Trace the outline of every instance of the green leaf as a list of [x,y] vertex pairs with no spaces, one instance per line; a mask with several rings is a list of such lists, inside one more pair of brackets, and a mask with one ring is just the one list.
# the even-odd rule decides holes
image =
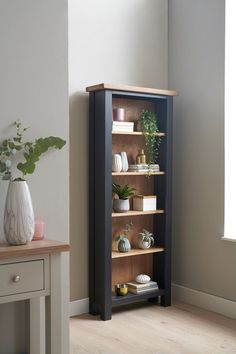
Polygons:
[[28,151],[24,153],[24,158],[25,156],[26,162],[24,163],[18,163],[17,167],[23,174],[24,175],[33,173],[36,167],[36,162],[40,160],[41,155],[45,153],[50,149],[52,148],[57,149],[61,149],[66,143],[66,141],[58,137],[55,137],[51,136],[49,137],[36,139],[35,143],[26,143],[25,146],[26,146]]
[[28,174],[32,174],[34,171],[36,167],[35,163],[31,161],[28,161],[24,163],[18,163],[17,167],[23,174],[24,175]]
[[6,171],[6,167],[5,163],[1,162],[0,163],[0,173],[2,173]]

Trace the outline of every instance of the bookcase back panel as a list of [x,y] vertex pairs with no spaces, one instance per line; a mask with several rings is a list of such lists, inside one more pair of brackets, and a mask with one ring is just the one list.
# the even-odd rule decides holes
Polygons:
[[[136,189],[135,194],[138,195],[153,195],[154,193],[154,178],[156,177],[152,176],[148,177],[144,175],[145,176],[114,176],[113,179],[113,183],[115,183],[121,185],[128,185]],[[133,205],[132,198],[130,198],[130,202],[131,210]]]
[[112,102],[112,107],[115,108],[124,108],[125,110],[125,121],[129,121],[133,122],[137,121],[139,117],[141,112],[144,110],[154,111],[154,106],[153,102],[145,100],[140,100],[123,98],[119,98],[113,97]]
[[136,158],[138,154],[140,149],[144,149],[144,151],[146,150],[145,145],[145,141],[143,136],[121,135],[113,135],[112,138],[112,154],[119,153],[124,150],[127,154],[128,162],[130,164],[136,164]]
[[153,254],[143,255],[131,257],[118,258],[112,260],[112,291],[114,291],[116,284],[122,283],[126,283],[135,279],[138,274],[148,274],[152,279],[153,275]]
[[128,238],[131,243],[131,247],[133,248],[137,248],[137,237],[138,233],[142,232],[143,228],[151,232],[153,232],[153,219],[152,215],[148,216],[141,216],[130,218],[132,217],[119,218],[113,219],[112,226],[112,250],[117,250],[117,241],[115,241],[115,237],[120,234],[125,227],[127,223],[133,222],[133,226],[132,230],[129,234]]

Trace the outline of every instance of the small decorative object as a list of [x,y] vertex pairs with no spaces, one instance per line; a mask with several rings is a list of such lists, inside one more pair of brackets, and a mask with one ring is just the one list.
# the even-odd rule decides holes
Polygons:
[[137,236],[138,242],[138,244],[139,248],[143,249],[147,249],[154,245],[154,239],[153,234],[148,231],[145,229],[143,229],[143,232],[139,233],[138,238]]
[[35,228],[33,238],[32,240],[34,241],[37,240],[42,240],[44,237],[44,224],[45,224],[43,220],[38,219],[36,220],[35,221]]
[[116,237],[115,240],[118,241],[118,250],[123,253],[128,252],[131,248],[130,242],[129,241],[127,237],[130,232],[131,231],[133,227],[133,223],[131,222],[128,224],[126,224],[126,227],[121,234]]
[[142,149],[138,151],[140,152],[139,153],[136,158],[137,165],[146,165],[146,155],[144,154],[144,150]]
[[139,118],[139,122],[145,139],[145,143],[147,150],[148,159],[147,161],[148,165],[155,164],[157,159],[160,145],[161,141],[161,138],[156,135],[159,131],[157,123],[157,117],[155,113],[148,111],[143,111],[140,116]]
[[137,279],[135,279],[137,283],[143,284],[148,283],[151,279],[148,275],[144,274],[140,274],[135,278]]
[[134,194],[135,189],[127,185],[121,186],[117,184],[113,183],[112,186],[112,192],[116,194],[118,197],[118,199],[114,199],[113,202],[113,208],[115,212],[126,212],[130,210],[129,198],[135,195]]
[[[5,206],[4,217],[4,231],[6,239],[10,244],[18,245],[26,243],[31,241],[34,233],[34,228],[35,224],[32,203],[29,190],[25,179],[25,175],[34,173],[36,166],[36,162],[38,162],[42,154],[52,148],[61,149],[66,143],[62,138],[52,136],[44,138],[40,138],[33,141],[24,142],[23,139],[24,134],[28,128],[22,128],[21,122],[17,121],[14,124],[16,131],[16,135],[11,138],[5,139],[0,145],[0,177],[5,180],[10,180]],[[23,175],[14,179],[13,180],[12,171],[12,160],[19,151],[21,153],[20,157],[24,157],[25,161],[18,163],[16,167]]]
[[127,238],[123,237],[124,238],[120,238],[118,245],[118,248],[119,252],[124,253],[129,252],[131,248],[131,246],[129,240]]
[[120,154],[122,162],[122,170],[120,171],[124,172],[128,171],[128,161],[126,152],[121,152]]
[[113,121],[124,121],[125,119],[125,109],[123,108],[114,108],[113,111]]
[[128,293],[128,286],[125,284],[117,284],[115,288],[116,294],[119,296],[126,296]]
[[120,154],[114,154],[112,157],[112,171],[115,172],[120,172],[122,169],[122,160]]
[[31,241],[34,233],[34,215],[32,203],[30,194],[28,186],[26,181],[10,181],[7,194],[5,206],[4,217],[4,232],[6,239],[9,244],[16,245],[26,244],[26,243]]
[[146,196],[140,195],[135,195],[133,199],[133,209],[139,211],[151,211],[156,210],[157,198],[155,195]]

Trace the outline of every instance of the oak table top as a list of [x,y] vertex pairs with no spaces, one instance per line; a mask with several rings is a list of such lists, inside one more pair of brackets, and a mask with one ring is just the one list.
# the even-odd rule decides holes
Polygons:
[[48,239],[42,239],[44,240],[33,241],[24,245],[10,245],[6,242],[2,241],[0,243],[0,260],[5,259],[17,257],[21,257],[34,255],[43,254],[57,253],[69,251],[70,247],[69,244],[61,242]]

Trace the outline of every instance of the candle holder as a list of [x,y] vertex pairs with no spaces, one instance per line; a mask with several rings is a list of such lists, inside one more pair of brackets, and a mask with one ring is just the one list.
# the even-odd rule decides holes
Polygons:
[[32,240],[34,241],[37,240],[42,240],[44,237],[44,226],[45,224],[43,220],[38,219],[36,220],[35,221],[35,230],[34,235]]
[[119,296],[126,296],[128,293],[128,286],[125,284],[117,284],[115,288],[116,294]]

